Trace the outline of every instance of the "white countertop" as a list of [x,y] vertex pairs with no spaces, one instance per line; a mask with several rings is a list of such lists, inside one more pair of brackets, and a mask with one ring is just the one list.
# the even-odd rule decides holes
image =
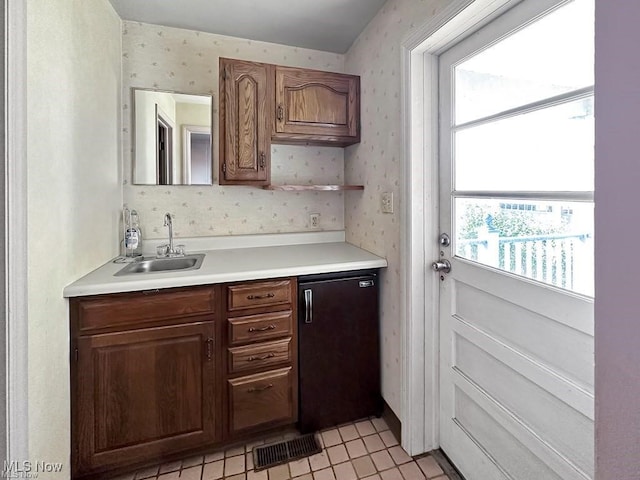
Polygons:
[[187,253],[206,253],[201,267],[197,270],[178,272],[161,272],[137,274],[116,277],[114,275],[127,264],[109,262],[64,288],[63,297],[72,297],[176,287],[261,279],[347,271],[386,267],[388,261],[369,252],[344,242],[311,243],[237,248],[222,248],[194,251],[187,248]]

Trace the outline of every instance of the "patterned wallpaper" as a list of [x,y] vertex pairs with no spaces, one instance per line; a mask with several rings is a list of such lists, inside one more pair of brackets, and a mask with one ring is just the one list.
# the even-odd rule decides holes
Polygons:
[[[345,175],[347,183],[363,183],[365,187],[364,195],[347,194],[345,202],[345,221],[347,241],[386,258],[390,266],[382,274],[383,287],[381,301],[382,369],[383,397],[402,420],[401,401],[401,307],[401,267],[400,258],[402,193],[400,184],[401,138],[401,63],[400,48],[403,37],[413,28],[423,24],[448,4],[450,0],[388,0],[346,54],[345,72],[361,76],[362,112],[362,143],[348,148],[345,155]],[[381,192],[394,192],[394,214],[382,214],[380,196]]]
[[[152,88],[195,94],[208,93],[213,95],[214,113],[213,121],[215,170],[217,183],[218,145],[218,60],[220,56],[283,65],[343,72],[345,56],[337,54],[186,30],[125,21],[123,25],[123,159],[124,204],[139,211],[144,238],[159,238],[167,235],[162,223],[164,212],[175,214],[174,226],[176,236],[181,237],[310,231],[309,213],[320,213],[320,230],[342,230],[344,226],[344,194],[340,192],[287,192],[267,191],[252,187],[232,186],[137,186],[131,184],[132,161],[131,110],[131,87]],[[344,174],[344,148],[273,145],[272,150],[272,183],[342,183]]]
[[[133,86],[180,90],[189,93],[212,92],[217,105],[217,57],[222,56],[351,73],[361,75],[362,113],[362,142],[344,150],[340,149],[316,148],[303,147],[273,146],[273,180],[298,176],[301,182],[323,178],[341,180],[343,164],[345,182],[365,184],[365,191],[342,194],[267,192],[247,187],[139,187],[130,185],[130,137],[127,132],[129,117],[125,109],[125,176],[125,201],[141,211],[143,228],[149,230],[148,236],[163,236],[162,215],[166,209],[175,209],[176,229],[180,236],[217,235],[266,232],[308,231],[308,212],[321,212],[321,229],[346,228],[348,242],[387,258],[389,265],[382,277],[381,316],[383,397],[401,419],[401,324],[400,217],[402,194],[400,182],[401,141],[400,68],[400,48],[403,37],[416,25],[421,25],[447,5],[450,0],[389,0],[365,29],[345,56],[163,27],[124,22],[123,59],[125,102],[129,99],[129,89]],[[394,214],[381,214],[380,194],[387,191],[394,192]],[[217,116],[213,128],[217,132]]]

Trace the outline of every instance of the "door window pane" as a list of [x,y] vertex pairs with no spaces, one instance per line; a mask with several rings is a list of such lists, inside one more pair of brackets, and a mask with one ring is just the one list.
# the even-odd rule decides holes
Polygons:
[[593,231],[593,204],[584,202],[537,201],[512,199],[479,199],[457,198],[454,205],[456,225],[455,251],[456,256],[545,283],[586,295],[593,296],[593,262],[594,254]]
[[457,125],[526,104],[592,85],[594,81],[593,59],[594,55],[594,0],[577,0],[526,27],[456,66],[454,71],[455,83],[455,113],[454,124]]
[[594,173],[594,127],[593,96],[475,127],[464,129],[454,134],[455,158],[455,189],[472,191],[593,191]]

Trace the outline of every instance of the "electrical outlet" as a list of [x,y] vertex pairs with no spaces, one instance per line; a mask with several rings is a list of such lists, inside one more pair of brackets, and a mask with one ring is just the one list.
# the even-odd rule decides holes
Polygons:
[[311,213],[309,216],[309,222],[311,227],[314,228],[319,228],[320,224],[320,214],[318,213]]
[[381,207],[382,213],[389,213],[389,214],[393,213],[393,193],[391,192],[383,192],[381,195]]

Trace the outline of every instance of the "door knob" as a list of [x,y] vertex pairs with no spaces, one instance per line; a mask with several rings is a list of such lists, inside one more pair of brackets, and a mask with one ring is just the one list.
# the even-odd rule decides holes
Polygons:
[[438,272],[449,273],[451,270],[451,264],[448,260],[444,259],[445,260],[437,261],[433,262],[431,266],[434,271]]

